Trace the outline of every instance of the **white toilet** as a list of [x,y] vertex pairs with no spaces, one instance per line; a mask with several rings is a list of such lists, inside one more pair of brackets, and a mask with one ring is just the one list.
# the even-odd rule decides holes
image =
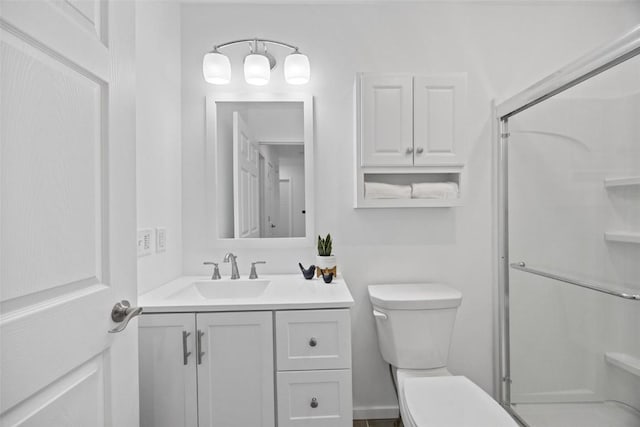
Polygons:
[[476,385],[464,376],[452,376],[446,368],[449,349],[457,308],[461,304],[462,296],[459,291],[441,284],[395,284],[391,285],[373,285],[368,287],[377,327],[379,347],[383,357],[393,368],[398,394],[400,410],[405,427],[519,427],[500,405]]

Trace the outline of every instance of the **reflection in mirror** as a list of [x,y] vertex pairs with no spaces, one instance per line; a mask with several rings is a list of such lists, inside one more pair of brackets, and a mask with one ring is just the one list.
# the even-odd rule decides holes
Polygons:
[[220,238],[280,238],[305,237],[305,203],[304,102],[217,102],[216,112],[218,233]]

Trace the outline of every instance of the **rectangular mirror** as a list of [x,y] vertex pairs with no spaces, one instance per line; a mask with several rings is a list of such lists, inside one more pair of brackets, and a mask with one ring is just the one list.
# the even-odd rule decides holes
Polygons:
[[313,136],[312,97],[274,97],[255,99],[235,96],[207,98],[207,114],[208,144],[207,169],[211,171],[207,177],[211,200],[209,206],[214,219],[216,238],[231,241],[309,241],[313,234],[313,193],[313,175],[312,170]]

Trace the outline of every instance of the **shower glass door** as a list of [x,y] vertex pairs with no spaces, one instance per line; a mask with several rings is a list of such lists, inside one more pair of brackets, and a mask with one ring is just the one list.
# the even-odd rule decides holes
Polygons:
[[631,298],[640,293],[640,56],[636,56],[509,118],[508,159],[508,292],[508,350],[510,390],[508,399],[515,414],[531,427],[640,427],[640,301]]

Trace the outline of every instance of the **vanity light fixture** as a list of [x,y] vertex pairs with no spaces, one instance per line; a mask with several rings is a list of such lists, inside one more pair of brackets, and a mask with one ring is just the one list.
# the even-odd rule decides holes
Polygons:
[[310,66],[308,57],[300,52],[298,47],[280,41],[253,38],[249,39],[235,40],[214,46],[213,50],[205,55],[203,59],[203,74],[206,81],[210,83],[220,85],[229,83],[231,79],[231,66],[229,58],[225,55],[219,52],[219,49],[242,43],[249,43],[250,51],[244,59],[244,73],[246,82],[253,85],[265,85],[269,82],[271,71],[277,64],[275,57],[267,50],[267,44],[282,46],[294,50],[284,60],[284,73],[286,82],[293,85],[307,84],[310,77]]

